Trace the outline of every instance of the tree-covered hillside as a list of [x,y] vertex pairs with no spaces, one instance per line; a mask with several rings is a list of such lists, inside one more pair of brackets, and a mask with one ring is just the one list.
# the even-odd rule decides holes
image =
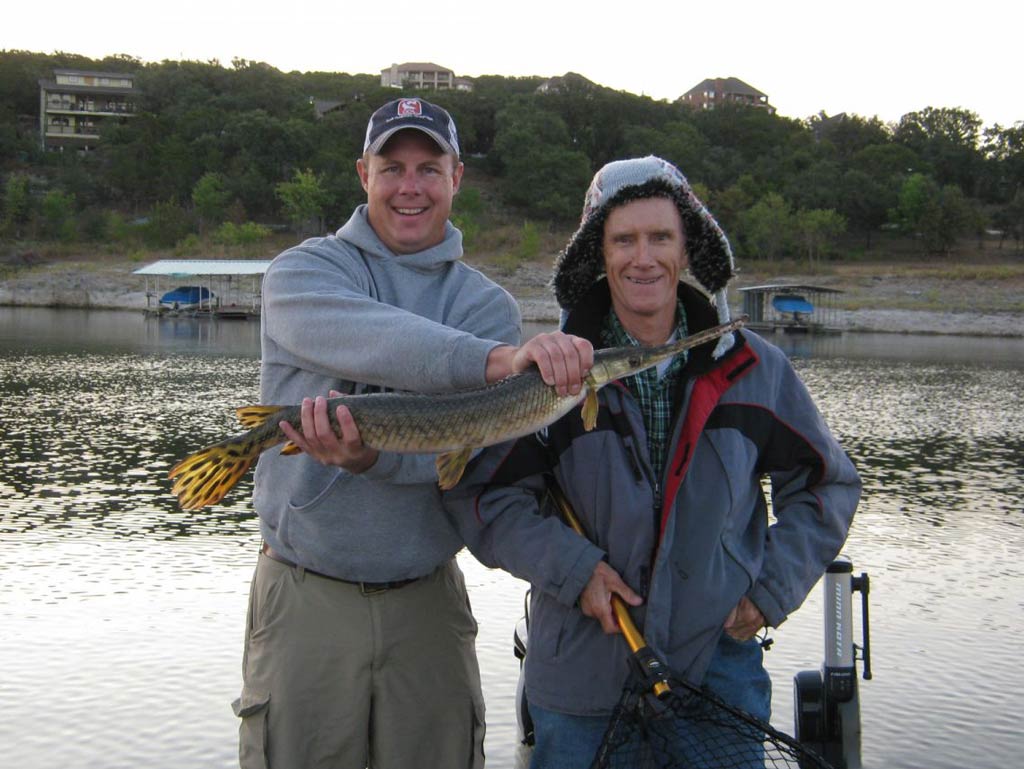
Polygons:
[[[571,73],[538,91],[542,78],[479,77],[472,92],[423,93],[451,111],[459,126],[465,159],[478,176],[491,177],[488,197],[470,189],[459,195],[457,218],[469,235],[497,220],[528,221],[523,230],[571,226],[592,173],[608,160],[655,153],[677,163],[720,219],[741,257],[769,259],[792,255],[812,260],[872,249],[881,233],[901,233],[924,253],[946,253],[958,239],[998,230],[1019,246],[1024,225],[1024,125],[983,127],[977,114],[957,108],[935,107],[904,115],[897,125],[854,115],[791,119],[748,108],[696,112],[684,106],[601,87]],[[114,241],[136,238],[158,247],[201,238],[230,243],[260,237],[277,224],[311,232],[336,228],[363,196],[353,169],[371,111],[400,92],[380,87],[378,75],[283,72],[257,61],[142,63],[126,55],[94,60],[76,55],[1,51],[0,64],[0,236],[10,240]],[[88,153],[42,151],[39,139],[39,79],[52,77],[54,67],[134,72],[141,93],[136,118],[106,126],[96,151]],[[318,119],[313,100],[341,102]]]

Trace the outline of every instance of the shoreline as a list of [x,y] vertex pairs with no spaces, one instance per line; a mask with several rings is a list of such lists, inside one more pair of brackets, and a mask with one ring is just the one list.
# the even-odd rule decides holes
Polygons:
[[[145,278],[132,274],[139,264],[132,262],[66,262],[38,265],[11,273],[0,282],[0,307],[39,307],[144,311],[147,306]],[[859,306],[855,309],[837,309],[830,311],[830,319],[841,331],[879,333],[972,336],[1024,338],[1024,312],[1013,309],[997,309],[989,311],[916,309],[892,306],[894,295],[912,296],[920,294],[920,281],[886,276],[887,293],[869,292],[862,296],[853,282],[843,285]],[[548,269],[537,265],[524,266],[511,275],[496,272],[485,265],[474,265],[509,291],[519,302],[524,322],[557,324],[560,309],[546,288]],[[1008,305],[991,294],[1001,288],[975,282],[966,287],[963,283],[943,287],[944,291],[977,294],[979,306],[999,307]],[[827,283],[820,277],[786,276],[779,281]],[[740,312],[740,297],[735,289],[730,295],[730,308],[735,316]],[[889,306],[864,307],[873,299]],[[753,284],[750,277],[740,284]]]
[[[883,309],[860,309],[856,310],[835,310],[831,311],[836,326],[841,332],[968,336],[1015,338],[1024,338],[1024,315],[1017,313],[944,312],[919,310]],[[524,322],[558,322],[558,308],[554,300],[519,300]],[[730,303],[730,309],[734,318],[740,313],[739,305]]]

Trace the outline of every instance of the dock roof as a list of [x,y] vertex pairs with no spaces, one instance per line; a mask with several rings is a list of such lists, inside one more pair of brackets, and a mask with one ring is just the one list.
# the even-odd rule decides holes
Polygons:
[[266,272],[272,260],[160,260],[147,266],[134,270],[132,274],[145,275],[156,275],[181,277],[198,276],[229,275],[261,275]]
[[807,284],[787,283],[780,283],[778,284],[767,284],[758,286],[742,287],[737,289],[742,292],[762,292],[785,291],[795,291],[811,293],[815,292],[822,293],[843,293],[843,290],[827,287]]

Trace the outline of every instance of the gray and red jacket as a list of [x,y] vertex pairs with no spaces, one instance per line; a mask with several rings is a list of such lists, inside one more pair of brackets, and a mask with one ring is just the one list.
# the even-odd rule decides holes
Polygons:
[[[533,584],[526,680],[530,701],[552,710],[583,715],[610,714],[627,675],[627,647],[621,636],[606,636],[597,621],[582,614],[575,603],[598,561],[605,559],[645,601],[632,613],[647,641],[675,673],[698,683],[702,679],[729,612],[745,594],[758,606],[771,626],[777,626],[799,606],[843,545],[860,495],[860,480],[851,462],[829,431],[807,391],[782,351],[746,330],[722,360],[711,359],[714,342],[692,350],[674,397],[676,406],[668,459],[660,478],[653,477],[642,417],[635,399],[620,381],[600,390],[597,426],[587,432],[576,409],[542,432],[486,449],[473,461],[459,487],[445,495],[445,505],[474,555],[484,564],[504,569]],[[599,326],[611,303],[605,281],[599,281],[563,326],[600,347]],[[575,509],[591,541],[581,538],[555,516],[544,498],[545,481],[554,477]],[[715,312],[700,292],[680,283],[690,334],[717,323]],[[773,523],[760,481],[765,475],[771,479]]]

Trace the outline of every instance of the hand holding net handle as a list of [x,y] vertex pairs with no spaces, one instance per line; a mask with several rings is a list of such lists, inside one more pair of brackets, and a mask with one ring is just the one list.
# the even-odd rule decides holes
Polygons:
[[[641,668],[652,685],[653,693],[660,698],[671,690],[667,680],[667,674],[661,662],[649,647],[628,612],[626,605],[618,595],[612,594],[611,599],[613,612],[629,646]],[[586,538],[586,535],[568,500],[558,485],[554,481],[548,483],[548,490],[567,524],[577,533]]]

